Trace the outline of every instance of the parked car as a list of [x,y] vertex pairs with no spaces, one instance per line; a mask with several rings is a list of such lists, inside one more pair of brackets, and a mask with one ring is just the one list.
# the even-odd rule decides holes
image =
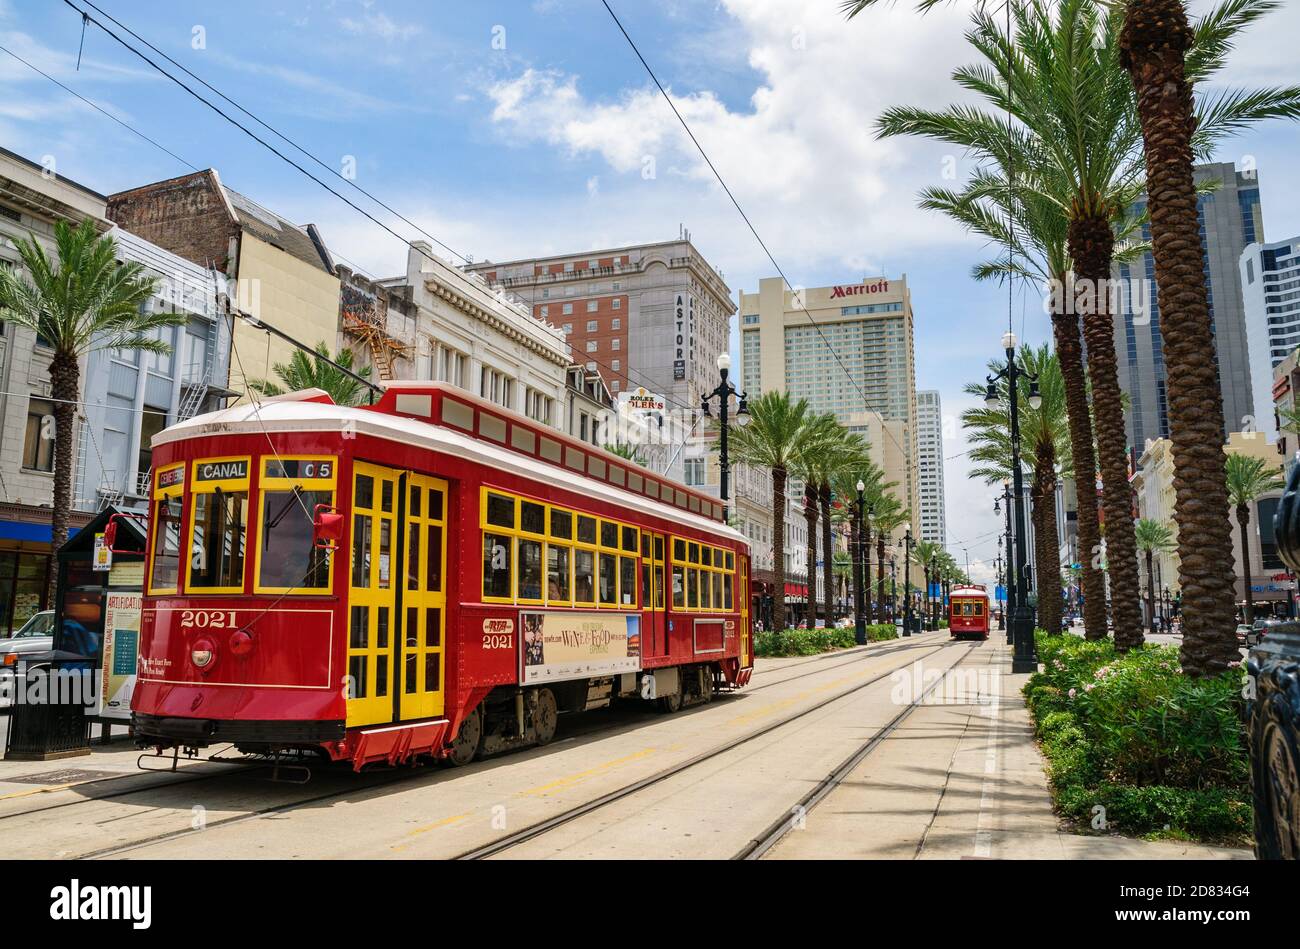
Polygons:
[[1253,626],[1248,624],[1238,624],[1236,628],[1236,634],[1239,645],[1246,646],[1251,644],[1253,628]]
[[53,610],[37,612],[18,630],[10,637],[0,639],[0,708],[6,708],[12,705],[13,697],[12,692],[15,666],[22,655],[50,651],[53,647],[53,636],[55,615]]

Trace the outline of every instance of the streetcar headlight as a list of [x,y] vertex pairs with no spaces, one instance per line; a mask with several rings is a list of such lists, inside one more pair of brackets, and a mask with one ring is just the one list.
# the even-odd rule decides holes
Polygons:
[[191,659],[194,665],[200,669],[205,668],[211,664],[215,658],[215,648],[213,643],[205,639],[195,643],[191,651]]

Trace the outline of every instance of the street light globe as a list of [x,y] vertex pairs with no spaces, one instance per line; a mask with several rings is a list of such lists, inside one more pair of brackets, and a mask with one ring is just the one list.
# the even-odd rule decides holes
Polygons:
[[717,366],[720,371],[728,371],[731,367],[731,359],[729,353],[723,352],[717,357]]
[[860,478],[856,483],[856,490],[861,494],[865,489],[865,484]]
[[1017,343],[1017,339],[1014,332],[1009,331],[1002,336],[1002,346],[1004,350],[1008,349],[1015,350]]

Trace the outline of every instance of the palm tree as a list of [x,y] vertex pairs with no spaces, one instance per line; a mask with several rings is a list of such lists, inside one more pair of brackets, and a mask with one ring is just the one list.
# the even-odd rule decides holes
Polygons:
[[93,222],[89,219],[74,227],[64,220],[55,224],[56,263],[33,235],[13,241],[26,271],[21,273],[0,266],[0,318],[34,331],[53,351],[49,369],[54,415],[55,460],[51,520],[51,545],[56,550],[66,541],[71,507],[73,446],[75,407],[80,398],[80,360],[93,351],[105,349],[132,350],[163,354],[172,352],[161,331],[186,323],[184,314],[153,310],[145,305],[157,293],[158,279],[147,276],[141,263],[117,261],[114,239],[99,235]]
[[890,492],[897,485],[891,481],[874,500],[872,520],[876,531],[877,557],[877,602],[880,606],[879,622],[885,620],[884,607],[886,600],[885,571],[886,547],[898,529],[911,521],[910,511]]
[[824,433],[810,456],[813,460],[809,470],[815,474],[817,499],[820,512],[824,594],[828,626],[832,619],[832,574],[834,543],[833,534],[832,502],[835,497],[848,498],[856,496],[856,488],[850,493],[838,493],[832,488],[840,472],[852,473],[856,485],[857,472],[871,464],[868,446],[863,436],[848,431],[831,415],[827,421],[823,423]]
[[1135,523],[1135,537],[1137,548],[1144,556],[1146,569],[1147,587],[1148,625],[1152,632],[1156,632],[1156,604],[1157,592],[1155,587],[1154,564],[1154,554],[1169,550],[1175,546],[1175,536],[1173,528],[1165,522],[1149,518],[1142,518]]
[[[1214,345],[1198,220],[1198,202],[1193,168],[1198,141],[1204,134],[1194,116],[1193,84],[1222,65],[1237,32],[1281,4],[1269,1],[1226,3],[1192,27],[1183,0],[1126,0],[1120,45],[1123,65],[1132,77],[1144,141],[1156,282],[1164,318],[1160,328],[1166,359],[1169,426],[1175,467],[1176,516],[1179,526],[1180,581],[1184,605],[1182,667],[1192,675],[1215,674],[1239,658],[1231,623],[1236,610],[1232,574],[1220,554],[1230,543],[1230,524],[1219,514],[1228,507],[1226,461],[1222,450],[1224,423],[1216,363],[1206,357]],[[1297,117],[1300,88],[1220,94],[1223,109],[1251,102],[1256,117]],[[1197,43],[1209,34],[1215,44]]]
[[[1065,383],[1059,359],[1046,344],[1039,347],[1022,347],[1018,357],[1021,365],[1038,379],[1041,402],[1037,410],[1030,404],[1027,381],[1018,397],[1022,463],[1031,469],[1031,518],[1034,530],[1039,619],[1043,629],[1060,630],[1062,597],[1055,496],[1058,476],[1070,476],[1073,471]],[[994,485],[1012,477],[1011,448],[1008,421],[1010,406],[1008,385],[1005,379],[1000,384],[1000,402],[994,409],[982,405],[964,412],[960,418],[972,445],[970,456],[975,463],[970,475]],[[986,387],[976,382],[965,386],[968,393],[982,398]],[[1105,625],[1097,632],[1094,627],[1086,632],[1094,638],[1105,638]],[[989,364],[991,373],[1000,372],[1004,364],[996,359]]]
[[[1192,171],[1194,156],[1207,154],[1216,139],[1267,118],[1300,116],[1300,87],[1220,92],[1195,111],[1191,87],[1221,69],[1237,35],[1254,20],[1278,6],[1275,0],[1225,0],[1191,28],[1180,0],[1131,0],[1101,5],[1094,0],[1063,0],[1053,29],[1049,3],[1034,0],[1010,7],[1016,18],[1015,38],[1002,35],[991,18],[978,15],[975,34],[993,67],[971,75],[969,86],[1011,113],[1032,135],[1041,157],[1072,180],[1069,244],[1076,277],[1088,296],[1079,297],[1094,391],[1106,515],[1112,525],[1106,557],[1111,564],[1117,642],[1127,639],[1136,615],[1136,561],[1127,512],[1130,507],[1117,384],[1111,385],[1115,369],[1107,288],[1116,220],[1127,214],[1132,201],[1113,200],[1114,185],[1139,186],[1143,162],[1137,146],[1145,141],[1157,282],[1166,312],[1178,317],[1160,321],[1169,376],[1170,428],[1176,457],[1186,451],[1185,475],[1180,477],[1176,517],[1186,514],[1200,536],[1180,530],[1180,580],[1194,585],[1201,605],[1183,642],[1183,667],[1193,675],[1220,670],[1236,656],[1235,641],[1223,634],[1230,614],[1231,580],[1213,559],[1230,530],[1210,499],[1222,496],[1222,413],[1216,370],[1206,354],[1213,351],[1198,232],[1196,192]],[[985,127],[992,154],[1017,150],[1017,130],[997,120]],[[851,18],[876,0],[848,0],[841,7]],[[1128,70],[1132,83],[1116,82],[1115,72]],[[931,9],[939,0],[918,0],[918,9]],[[1111,6],[1111,15],[1099,17],[1099,6]],[[1192,308],[1184,319],[1184,299]]]
[[1269,492],[1282,490],[1283,480],[1279,469],[1268,465],[1263,459],[1234,452],[1227,454],[1225,465],[1225,485],[1229,503],[1234,507],[1240,535],[1242,572],[1244,578],[1245,596],[1245,623],[1253,623],[1253,596],[1251,587],[1250,554],[1248,527],[1250,516],[1250,505]]
[[371,390],[367,384],[349,375],[326,360],[330,360],[366,379],[370,378],[371,366],[353,369],[354,359],[352,350],[345,348],[332,355],[327,343],[321,340],[314,349],[315,355],[311,357],[301,350],[295,350],[288,363],[275,363],[272,368],[280,383],[257,379],[248,381],[248,387],[262,396],[267,397],[314,388],[327,392],[337,405],[355,406],[367,401]]
[[[876,512],[879,504],[883,513],[883,491],[896,486],[892,481],[885,487],[883,472],[868,455],[863,454],[852,463],[840,469],[832,479],[832,492],[840,501],[834,519],[848,526],[850,550],[856,563],[860,549],[863,555],[864,605],[867,621],[872,623],[877,619],[870,587],[869,556],[873,526],[879,539],[880,522]],[[857,485],[860,480],[863,485],[863,500],[865,509],[862,513],[863,536],[859,538],[857,518],[855,514],[857,503]]]
[[616,456],[635,464],[645,466],[646,462],[639,447],[629,442],[620,441],[603,445],[604,450]]
[[934,541],[921,540],[914,543],[913,548],[913,560],[922,567],[924,578],[924,588],[925,602],[924,613],[927,624],[932,624],[933,610],[932,583],[938,564],[938,558],[943,549]]
[[751,401],[749,425],[731,430],[729,450],[734,461],[768,469],[772,479],[772,526],[773,564],[777,594],[773,608],[773,628],[780,631],[786,629],[786,609],[784,596],[785,528],[786,489],[792,468],[798,470],[811,439],[812,430],[809,423],[815,418],[806,399],[792,401],[786,392],[768,392]]

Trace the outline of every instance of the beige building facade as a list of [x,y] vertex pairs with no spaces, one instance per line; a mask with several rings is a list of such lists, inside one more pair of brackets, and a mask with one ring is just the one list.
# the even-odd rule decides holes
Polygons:
[[807,399],[814,411],[834,414],[842,424],[866,437],[887,481],[897,482],[896,494],[911,513],[914,536],[920,536],[917,449],[917,414],[912,303],[905,276],[897,279],[870,277],[858,283],[788,290],[780,277],[762,279],[757,292],[740,291],[740,383],[751,399],[766,391],[785,391],[795,398]]

